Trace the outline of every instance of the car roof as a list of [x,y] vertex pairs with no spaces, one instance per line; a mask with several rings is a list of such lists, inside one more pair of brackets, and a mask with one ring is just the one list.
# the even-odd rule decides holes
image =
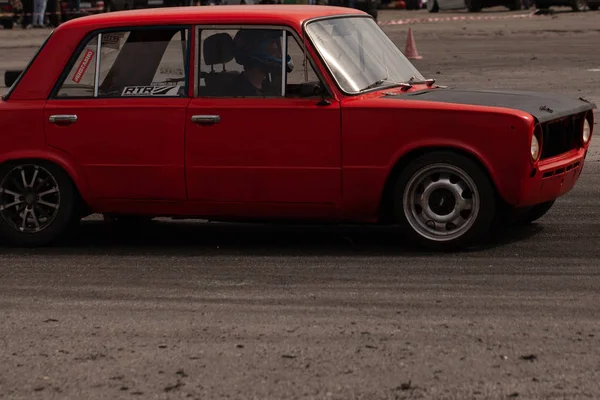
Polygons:
[[371,17],[366,13],[355,9],[344,7],[313,5],[293,5],[279,4],[275,5],[262,4],[258,5],[235,5],[167,7],[130,10],[104,13],[82,17],[70,20],[60,25],[56,30],[63,30],[72,28],[99,29],[125,25],[170,24],[237,23],[268,24],[289,24],[297,26],[310,19],[322,17],[353,15],[362,15]]

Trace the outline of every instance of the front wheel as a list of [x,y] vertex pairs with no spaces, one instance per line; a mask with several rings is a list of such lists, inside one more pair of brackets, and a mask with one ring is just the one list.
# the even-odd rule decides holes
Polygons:
[[395,218],[410,239],[416,243],[435,250],[451,250],[470,245],[488,233],[496,210],[496,200],[494,190],[490,181],[482,169],[468,158],[451,152],[434,152],[420,157],[412,162],[400,175],[396,183],[395,192]]
[[77,197],[76,190],[68,175],[56,165],[40,161],[8,163],[0,166],[0,237],[11,244],[19,246],[38,246],[47,244],[54,241],[68,231],[77,220],[77,209],[76,205]]

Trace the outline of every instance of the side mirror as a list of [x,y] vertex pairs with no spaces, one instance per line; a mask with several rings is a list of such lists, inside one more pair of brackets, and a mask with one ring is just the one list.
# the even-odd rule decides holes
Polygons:
[[6,71],[5,72],[5,78],[4,76],[5,85],[7,88],[12,86],[14,83],[19,77],[23,71],[19,70],[8,70]]
[[302,97],[306,97],[321,96],[322,94],[322,88],[320,84],[316,82],[312,81],[314,82],[304,82],[300,84],[300,96]]

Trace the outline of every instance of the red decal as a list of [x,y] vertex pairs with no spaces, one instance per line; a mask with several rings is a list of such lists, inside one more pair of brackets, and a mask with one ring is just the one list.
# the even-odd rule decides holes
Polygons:
[[94,55],[94,52],[88,49],[84,57],[76,71],[74,77],[73,75],[72,81],[79,83],[82,77],[87,69],[88,66],[90,61]]

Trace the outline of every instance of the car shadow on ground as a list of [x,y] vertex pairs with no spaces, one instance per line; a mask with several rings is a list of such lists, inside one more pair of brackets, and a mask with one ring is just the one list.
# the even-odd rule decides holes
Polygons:
[[[84,221],[73,234],[57,243],[44,247],[28,249],[0,245],[0,253],[9,254],[127,255],[146,255],[157,256],[166,255],[189,256],[227,255],[288,256],[314,255],[333,256],[369,255],[378,256],[408,256],[439,255],[433,252],[421,249],[407,242],[406,238],[394,227],[352,226],[319,226],[210,223],[203,221],[153,221],[137,225],[108,224],[101,221]],[[525,226],[504,227],[495,231],[491,237],[472,249],[462,250],[462,253],[483,252],[497,249],[532,238],[544,229],[542,224],[532,224]]]

